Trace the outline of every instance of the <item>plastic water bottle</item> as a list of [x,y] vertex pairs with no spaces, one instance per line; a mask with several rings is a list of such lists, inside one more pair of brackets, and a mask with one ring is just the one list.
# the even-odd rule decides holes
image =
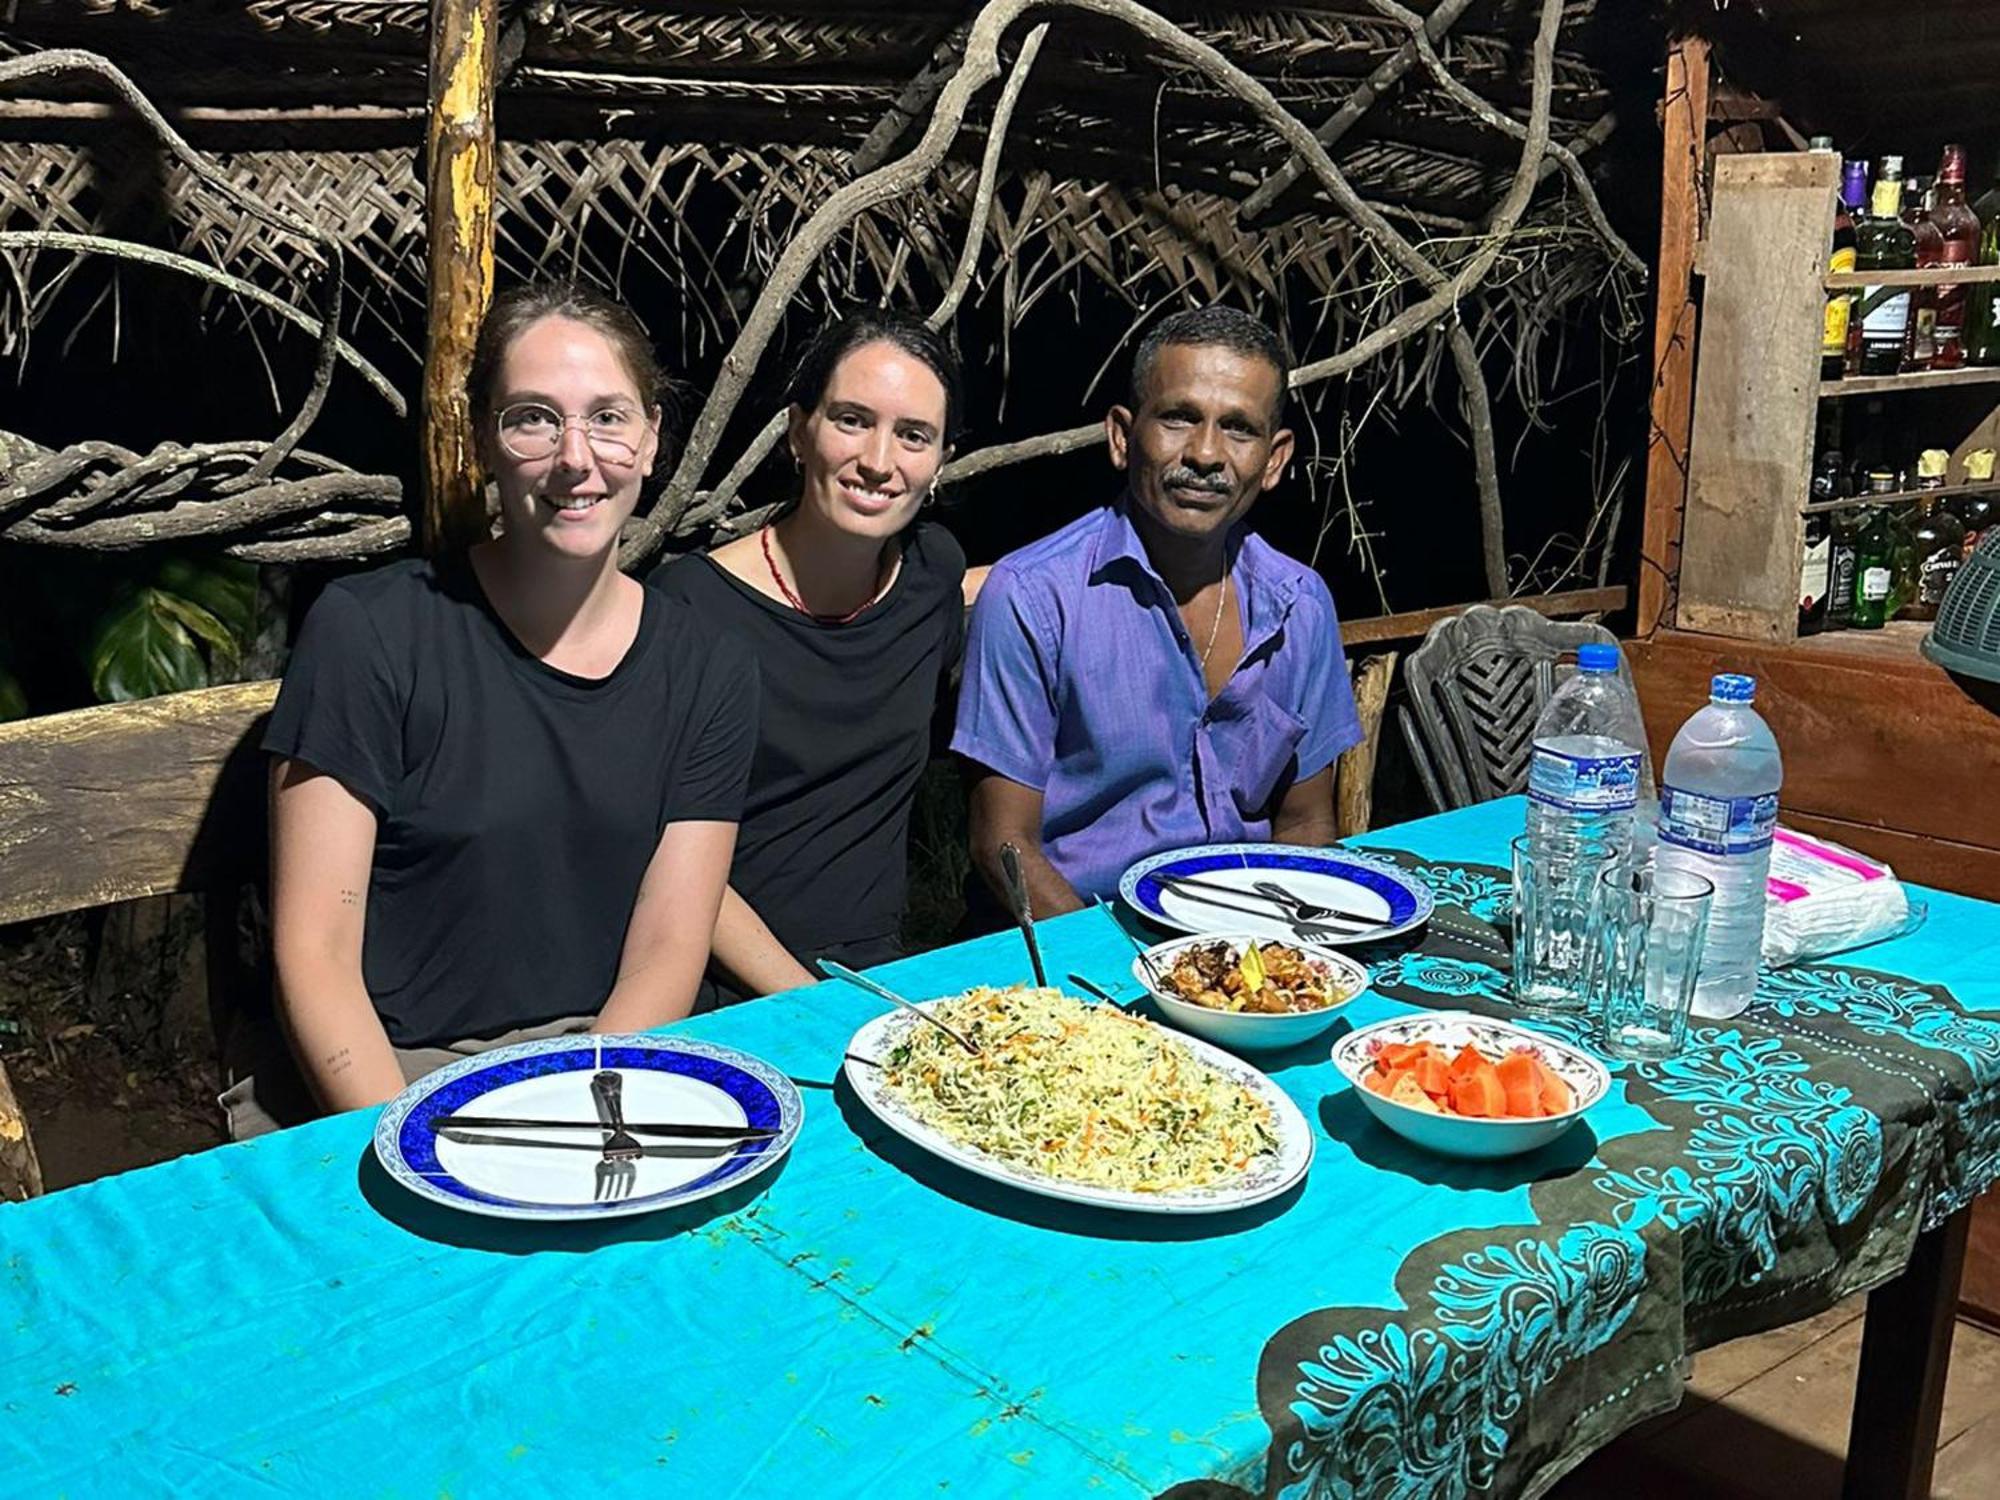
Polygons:
[[1766,882],[1783,772],[1779,748],[1768,725],[1752,706],[1756,682],[1749,676],[1724,674],[1713,677],[1710,703],[1695,713],[1674,737],[1665,762],[1659,819],[1658,865],[1690,871],[1711,881],[1716,887],[1693,1006],[1694,1014],[1721,1019],[1741,1013],[1753,999],[1765,914]]
[[[1607,849],[1630,850],[1649,841],[1653,785],[1637,698],[1619,674],[1619,652],[1615,645],[1591,642],[1578,648],[1578,672],[1549,699],[1535,725],[1529,776],[1527,834],[1538,852],[1600,842]],[[1645,829],[1635,826],[1642,803],[1647,813]]]

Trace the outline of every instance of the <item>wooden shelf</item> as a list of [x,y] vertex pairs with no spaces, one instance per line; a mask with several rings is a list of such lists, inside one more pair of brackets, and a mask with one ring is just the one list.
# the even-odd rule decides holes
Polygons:
[[1888,376],[1853,376],[1842,379],[1820,381],[1818,387],[1821,398],[1828,399],[1922,389],[1952,388],[2000,383],[2000,367],[1967,367],[1958,370],[1918,372]]
[[2000,492],[2000,480],[1948,485],[1932,489],[1917,489],[1844,497],[1835,500],[1811,502],[1802,507],[1802,515],[1913,502],[1930,495],[1946,501],[1957,495],[1992,493]]
[[1956,265],[1948,267],[1862,272],[1827,273],[1823,285],[1830,290],[1852,290],[1872,286],[1938,286],[2000,281],[2000,265],[1986,266]]

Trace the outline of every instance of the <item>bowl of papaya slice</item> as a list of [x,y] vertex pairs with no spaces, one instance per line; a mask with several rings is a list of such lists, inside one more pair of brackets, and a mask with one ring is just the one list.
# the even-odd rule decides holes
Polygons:
[[1502,1021],[1463,1012],[1427,1012],[1376,1023],[1343,1036],[1333,1049],[1333,1061],[1372,1115],[1393,1131],[1425,1149],[1458,1158],[1493,1159],[1534,1151],[1562,1134],[1609,1090],[1609,1074],[1597,1059],[1554,1038]]

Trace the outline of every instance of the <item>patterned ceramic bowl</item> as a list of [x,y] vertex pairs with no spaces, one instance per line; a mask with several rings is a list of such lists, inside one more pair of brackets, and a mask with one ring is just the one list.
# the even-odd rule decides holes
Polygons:
[[[1390,1129],[1419,1146],[1446,1156],[1469,1159],[1495,1159],[1534,1151],[1562,1134],[1609,1090],[1610,1076],[1601,1062],[1572,1046],[1518,1026],[1464,1012],[1422,1012],[1368,1025],[1341,1038],[1332,1049],[1332,1060],[1369,1112]],[[1392,1100],[1361,1084],[1383,1046],[1430,1041],[1451,1055],[1469,1042],[1494,1060],[1525,1049],[1570,1087],[1574,1104],[1566,1113],[1535,1119],[1484,1119],[1438,1113]]]
[[[1147,948],[1144,959],[1135,959],[1132,971],[1135,980],[1145,986],[1164,1018],[1173,1025],[1236,1052],[1274,1051],[1317,1039],[1334,1025],[1342,1009],[1369,986],[1368,971],[1358,962],[1337,951],[1289,941],[1319,973],[1327,989],[1341,997],[1323,1007],[1309,1011],[1271,1014],[1224,1011],[1192,1002],[1155,982],[1154,975],[1165,976],[1183,950],[1223,942],[1237,958],[1254,935],[1240,932],[1209,934],[1172,940]],[[1264,943],[1272,941],[1268,936],[1255,935],[1254,940]]]

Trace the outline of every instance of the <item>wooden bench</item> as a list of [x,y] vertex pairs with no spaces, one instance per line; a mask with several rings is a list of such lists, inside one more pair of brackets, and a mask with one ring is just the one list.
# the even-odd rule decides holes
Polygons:
[[[277,692],[274,681],[220,687],[0,724],[0,923],[17,922],[169,893],[228,894],[205,903],[211,1016],[233,1015],[243,977],[237,955],[237,895],[243,882],[260,878],[266,859],[265,772],[256,741]],[[42,1180],[26,1121],[0,1067],[0,1202],[39,1194]]]

